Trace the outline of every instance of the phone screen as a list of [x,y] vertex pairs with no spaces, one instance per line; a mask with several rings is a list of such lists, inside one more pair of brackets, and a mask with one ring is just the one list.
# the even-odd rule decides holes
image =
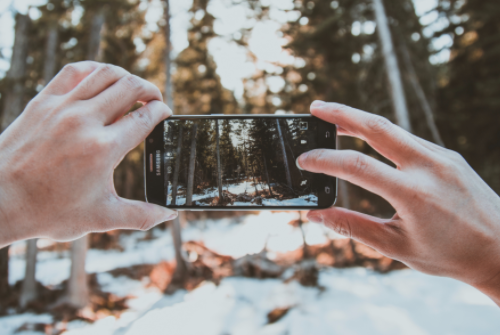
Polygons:
[[296,159],[300,154],[318,147],[319,120],[311,117],[269,118],[250,117],[241,118],[167,119],[164,123],[164,158],[163,165],[164,173],[166,206],[174,207],[318,207],[317,181],[318,175],[297,168]]

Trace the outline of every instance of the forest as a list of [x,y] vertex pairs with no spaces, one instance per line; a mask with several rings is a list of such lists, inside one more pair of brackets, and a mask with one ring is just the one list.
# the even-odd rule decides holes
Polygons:
[[[0,334],[154,334],[167,331],[177,334],[440,334],[494,334],[500,327],[498,309],[484,295],[459,282],[420,274],[356,241],[342,238],[327,228],[308,222],[304,211],[282,212],[257,212],[254,207],[317,202],[310,188],[313,177],[295,167],[295,158],[314,143],[301,144],[300,120],[270,124],[278,119],[255,119],[251,121],[167,122],[166,135],[177,134],[169,146],[173,153],[168,190],[170,204],[205,206],[248,206],[248,212],[181,212],[178,218],[146,232],[116,231],[90,234],[72,242],[58,242],[43,238],[19,242],[0,250]],[[500,195],[500,62],[500,2],[494,0],[27,0],[0,0],[0,133],[20,115],[26,106],[66,64],[86,60],[115,64],[156,85],[175,115],[246,114],[307,114],[313,100],[334,101],[383,116],[417,136],[460,153],[493,191]],[[129,152],[113,173],[117,194],[129,199],[144,200],[143,144]],[[364,189],[340,180],[338,206],[382,218],[392,217],[395,212],[389,203]],[[337,148],[361,152],[383,162],[390,163],[359,138],[340,137]]]
[[272,119],[255,118],[251,119],[206,119],[191,121],[165,121],[165,175],[169,182],[167,190],[167,205],[212,206],[312,206],[318,205],[317,192],[313,189],[314,175],[308,172],[299,170],[294,162],[300,154],[315,147],[317,132],[315,121],[300,118],[286,119]]

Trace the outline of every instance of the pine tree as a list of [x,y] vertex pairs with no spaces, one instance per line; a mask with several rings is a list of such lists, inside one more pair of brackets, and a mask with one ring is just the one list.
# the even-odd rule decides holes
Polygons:
[[462,154],[483,179],[500,195],[500,156],[498,152],[500,148],[500,125],[498,121],[500,113],[500,101],[498,93],[500,90],[498,54],[498,41],[500,34],[500,27],[497,22],[500,14],[500,3],[493,1],[472,1],[468,0],[464,2],[452,0],[446,2],[442,1],[438,10],[449,19],[450,25],[442,32],[453,35],[453,44],[449,63],[444,66],[444,73],[441,79],[439,124],[446,130],[445,137],[446,145]]
[[[239,108],[232,93],[221,86],[220,78],[216,72],[216,65],[208,51],[208,43],[210,39],[216,36],[213,30],[213,26],[215,18],[207,12],[208,0],[195,0],[191,9],[192,14],[197,13],[191,20],[192,27],[188,31],[189,46],[178,55],[175,61],[176,66],[176,70],[173,76],[173,81],[175,93],[174,102],[175,109],[180,114],[232,114],[239,113]],[[201,19],[197,19],[199,13],[204,13]]]

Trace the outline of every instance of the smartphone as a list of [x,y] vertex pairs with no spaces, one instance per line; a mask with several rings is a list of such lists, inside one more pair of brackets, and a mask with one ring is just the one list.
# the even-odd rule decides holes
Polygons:
[[159,124],[145,141],[145,178],[146,198],[148,202],[179,210],[307,210],[328,208],[335,204],[337,194],[337,179],[323,174],[316,174],[300,170],[296,165],[296,158],[303,153],[317,148],[336,149],[336,126],[309,115],[204,115],[202,116],[172,116]]

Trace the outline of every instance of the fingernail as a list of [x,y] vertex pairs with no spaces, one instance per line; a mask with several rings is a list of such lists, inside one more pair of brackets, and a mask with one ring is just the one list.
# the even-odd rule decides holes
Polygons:
[[313,102],[311,106],[312,107],[319,108],[323,107],[326,103],[325,102],[320,100],[317,100]]
[[322,215],[313,212],[308,215],[308,219],[312,222],[317,223],[323,223],[323,219]]
[[298,169],[304,171],[304,169],[300,166],[299,161],[300,158],[305,159],[307,158],[308,154],[307,152],[299,156],[296,160],[296,165]]

